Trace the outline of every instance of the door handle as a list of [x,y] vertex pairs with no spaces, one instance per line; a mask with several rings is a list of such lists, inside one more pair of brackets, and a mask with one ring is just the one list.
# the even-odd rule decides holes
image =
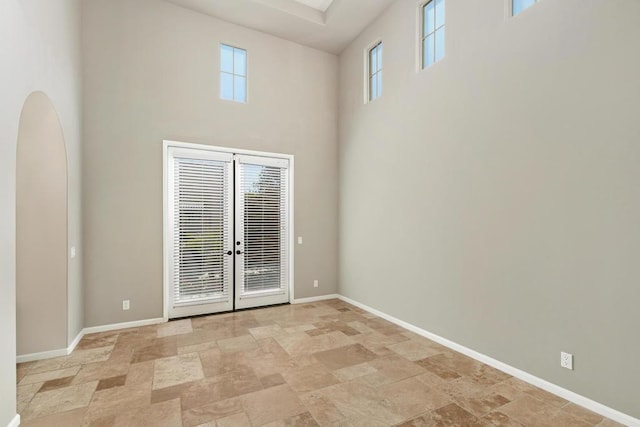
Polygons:
[[236,253],[237,255],[241,255],[243,252],[241,250],[237,250]]
[[233,251],[228,251],[227,254],[229,256],[233,255]]

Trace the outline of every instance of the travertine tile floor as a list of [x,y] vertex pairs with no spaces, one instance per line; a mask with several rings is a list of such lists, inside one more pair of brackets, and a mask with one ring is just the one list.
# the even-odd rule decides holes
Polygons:
[[370,426],[522,426],[610,426],[616,424],[597,415],[338,300],[309,304],[277,307],[175,321],[165,324],[85,336],[71,356],[18,365],[18,403],[24,426],[70,427],[79,426]]

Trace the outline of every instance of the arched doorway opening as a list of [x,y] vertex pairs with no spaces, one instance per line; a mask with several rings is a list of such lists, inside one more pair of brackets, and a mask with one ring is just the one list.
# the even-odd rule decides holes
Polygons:
[[56,110],[47,95],[41,92],[34,92],[26,100],[20,117],[17,150],[16,183],[16,248],[17,354],[23,356],[59,350],[67,347],[67,271],[68,267],[67,248],[67,159],[63,131]]

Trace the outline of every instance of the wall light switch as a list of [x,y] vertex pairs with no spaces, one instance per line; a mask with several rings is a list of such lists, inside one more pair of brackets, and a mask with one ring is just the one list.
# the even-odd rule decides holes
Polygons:
[[299,236],[298,239],[298,244],[301,245],[303,244],[303,241],[301,236]]
[[70,249],[70,258],[72,259],[76,257],[76,250],[75,246],[72,246]]
[[314,280],[314,288],[318,288],[319,286],[319,282],[318,280]]

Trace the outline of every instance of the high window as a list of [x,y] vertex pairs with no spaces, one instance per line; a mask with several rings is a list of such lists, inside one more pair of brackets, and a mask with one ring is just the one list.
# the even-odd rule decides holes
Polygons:
[[537,0],[510,0],[512,3],[512,15],[514,16],[518,14],[531,6],[537,2]]
[[221,61],[220,84],[220,95],[222,99],[235,101],[237,102],[246,103],[247,99],[247,55],[246,50],[222,44],[221,47]]
[[422,7],[422,65],[423,69],[433,64],[443,58],[445,54],[445,0],[431,0]]
[[368,88],[369,94],[368,98],[370,102],[374,100],[382,95],[382,66],[383,44],[380,42],[369,50],[368,59]]

